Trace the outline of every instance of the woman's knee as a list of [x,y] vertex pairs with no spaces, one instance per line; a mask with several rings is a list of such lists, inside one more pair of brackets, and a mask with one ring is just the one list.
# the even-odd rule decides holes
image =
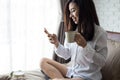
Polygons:
[[46,63],[47,65],[48,59],[49,58],[42,58],[40,61],[40,66],[42,69],[45,65]]

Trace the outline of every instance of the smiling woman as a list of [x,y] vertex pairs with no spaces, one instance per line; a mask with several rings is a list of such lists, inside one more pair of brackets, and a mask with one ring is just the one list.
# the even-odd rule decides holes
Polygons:
[[[40,64],[41,70],[49,77],[53,80],[101,80],[102,76],[100,69],[105,65],[105,63],[107,55],[107,34],[105,30],[101,27],[100,26],[99,21],[95,7],[93,0],[68,0],[65,5],[64,10],[64,20],[65,26],[67,29],[66,33],[67,32],[70,31],[74,31],[76,32],[74,37],[73,38],[74,41],[73,42],[69,42],[66,40],[67,38],[65,34],[65,43],[63,44],[60,43],[56,35],[57,34],[53,34],[49,33],[49,29],[48,32],[45,28],[45,32],[49,39],[50,43],[54,44],[55,48],[54,52],[55,52],[56,55],[66,60],[70,59],[70,57],[72,62],[71,66],[66,66],[58,62],[51,59],[45,58],[43,58]],[[101,43],[102,40],[102,45]],[[63,31],[64,33],[64,30]]]
[[22,70],[26,70],[35,69],[39,68],[39,63],[40,59],[44,56],[51,58],[52,58],[53,48],[54,47],[50,44],[48,42],[44,34],[44,27],[46,27],[51,32],[56,32],[57,27],[55,27],[59,25],[60,16],[59,13],[59,1],[57,0],[0,0],[0,55],[1,53],[0,60],[0,74],[9,72],[13,71]]
[[78,6],[74,3],[70,3],[69,7],[70,13],[70,18],[72,18],[75,24],[78,24],[79,18],[78,19],[79,14],[79,10]]

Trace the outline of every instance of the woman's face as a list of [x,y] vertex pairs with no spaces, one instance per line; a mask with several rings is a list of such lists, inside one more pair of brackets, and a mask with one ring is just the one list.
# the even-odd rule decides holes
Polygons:
[[69,9],[70,13],[69,17],[72,18],[72,19],[75,24],[78,24],[79,20],[79,9],[76,3],[72,2],[69,4]]

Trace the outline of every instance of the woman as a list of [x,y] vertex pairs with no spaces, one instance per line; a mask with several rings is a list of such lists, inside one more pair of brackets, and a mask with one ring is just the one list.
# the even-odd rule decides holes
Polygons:
[[45,58],[42,61],[40,65],[41,68],[44,73],[52,79],[55,80],[101,80],[102,76],[100,71],[103,66],[104,66],[107,54],[107,35],[105,31],[100,27],[94,4],[92,0],[68,0],[67,4],[66,2],[65,10],[64,21],[67,28],[67,31],[71,30],[72,31],[76,31],[78,32],[75,36],[74,40],[76,41],[72,43],[65,43],[64,46],[61,44],[59,42],[56,35],[54,34],[50,34],[45,28],[45,33],[47,34],[49,39],[51,43],[55,45],[56,49],[55,48],[55,53],[59,56],[65,59],[67,59],[71,58],[72,63],[73,62],[72,66],[68,67],[55,61]]

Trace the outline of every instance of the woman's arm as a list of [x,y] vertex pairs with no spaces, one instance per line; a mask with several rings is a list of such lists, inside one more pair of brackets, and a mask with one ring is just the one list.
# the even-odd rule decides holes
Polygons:
[[83,55],[89,63],[93,63],[99,66],[103,66],[105,63],[107,55],[107,34],[106,33],[102,33],[99,38],[98,38],[96,42],[95,49],[92,48],[90,44],[86,44],[88,45],[84,48],[83,49],[82,51]]
[[71,56],[70,51],[68,46],[69,46],[69,44],[65,46],[67,47],[65,47],[61,44],[59,43],[58,47],[56,48],[55,49],[55,53],[60,57],[64,58],[66,60],[70,58]]

